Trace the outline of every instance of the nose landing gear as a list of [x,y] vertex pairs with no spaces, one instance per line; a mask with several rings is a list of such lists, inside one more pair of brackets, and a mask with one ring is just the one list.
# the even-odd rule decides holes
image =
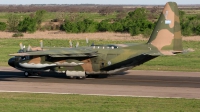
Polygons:
[[30,75],[30,73],[25,71],[24,74],[25,77],[29,77]]

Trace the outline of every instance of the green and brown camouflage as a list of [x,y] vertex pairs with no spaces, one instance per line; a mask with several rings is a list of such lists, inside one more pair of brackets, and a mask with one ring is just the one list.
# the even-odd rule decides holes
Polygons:
[[36,72],[41,71],[48,70],[56,72],[66,73],[67,76],[82,76],[84,77],[88,75],[105,74],[114,74],[118,72],[124,71],[144,63],[152,59],[162,55],[174,55],[183,51],[182,46],[181,30],[180,28],[179,13],[177,5],[175,2],[168,2],[165,6],[163,12],[162,12],[153,32],[150,38],[147,43],[142,44],[132,43],[119,44],[101,45],[95,45],[82,47],[66,48],[43,48],[43,44],[41,41],[41,46],[37,48],[31,48],[27,51],[13,54],[9,54],[14,57],[9,60],[9,65],[14,67],[20,70],[28,72]]
[[[162,12],[155,28],[148,42],[148,44],[150,44],[158,48],[158,50],[162,53],[166,55],[168,55],[168,53],[170,53],[169,55],[174,52],[183,52],[181,51],[183,50],[182,45],[181,30],[179,16],[179,11],[176,3],[174,2],[167,2],[165,6],[163,11]],[[169,50],[173,51],[173,52],[169,52]]]

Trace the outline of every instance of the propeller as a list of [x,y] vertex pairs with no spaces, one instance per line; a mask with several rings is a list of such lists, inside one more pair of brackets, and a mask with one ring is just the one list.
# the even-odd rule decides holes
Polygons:
[[87,37],[86,38],[86,43],[89,47],[89,41]]
[[19,45],[20,46],[20,50],[17,52],[20,53],[26,52],[26,51],[25,47],[26,49],[25,44],[24,46],[21,42]]
[[71,39],[69,42],[70,46],[71,49],[73,46]]
[[23,44],[22,43],[18,44],[20,45],[20,50],[23,50]]
[[26,52],[26,49],[24,48],[26,48],[24,44],[23,48],[23,52]]
[[79,42],[77,42],[76,47],[80,46],[79,45]]
[[27,51],[31,51],[31,46],[29,45],[27,49]]
[[40,46],[42,50],[43,48],[43,40],[40,40]]

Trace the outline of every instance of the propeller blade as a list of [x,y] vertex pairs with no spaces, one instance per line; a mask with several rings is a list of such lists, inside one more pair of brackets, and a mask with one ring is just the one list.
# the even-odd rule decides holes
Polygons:
[[88,45],[89,42],[87,36],[86,38],[86,42]]
[[76,47],[80,46],[79,45],[79,42],[77,42]]
[[26,48],[24,44],[23,48],[23,52],[26,52],[26,49],[24,48]]
[[20,45],[20,49],[23,50],[23,44],[22,43],[18,44]]
[[27,51],[31,51],[31,46],[29,45],[27,49]]
[[69,42],[70,46],[71,49],[72,45],[73,47],[71,39]]
[[88,47],[89,45],[89,41],[87,37],[86,38],[86,43]]
[[40,46],[42,50],[43,48],[43,40],[40,40]]

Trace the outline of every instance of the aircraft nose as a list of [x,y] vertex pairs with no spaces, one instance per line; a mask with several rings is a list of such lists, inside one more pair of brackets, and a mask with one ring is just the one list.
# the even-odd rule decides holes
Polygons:
[[13,57],[8,60],[8,64],[13,67],[15,67],[15,58]]

